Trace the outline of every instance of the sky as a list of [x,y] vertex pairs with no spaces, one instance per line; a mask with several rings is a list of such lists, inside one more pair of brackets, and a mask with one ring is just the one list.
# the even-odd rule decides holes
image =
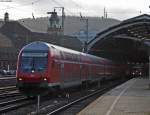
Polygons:
[[[23,18],[33,18],[33,14],[35,18],[48,16],[47,12],[53,11],[54,7],[64,7],[65,9],[65,14],[68,15],[75,16],[73,15],[80,16],[81,13],[83,17],[84,16],[93,16],[100,17],[104,16],[104,8],[105,8],[107,12],[108,18],[114,18],[119,20],[123,20],[137,16],[143,14],[150,14],[150,10],[149,6],[150,4],[150,0],[12,0],[12,2],[0,2],[0,18],[2,18],[4,17],[4,13],[7,12],[9,13],[9,18],[15,20]],[[61,9],[58,8],[56,9],[59,15],[61,15]]]

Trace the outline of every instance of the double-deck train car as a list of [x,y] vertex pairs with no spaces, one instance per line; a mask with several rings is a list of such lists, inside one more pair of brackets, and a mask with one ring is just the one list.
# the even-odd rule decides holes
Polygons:
[[118,77],[121,73],[125,71],[124,69],[125,67],[121,65],[117,65],[115,64],[111,61],[110,60],[98,57],[88,54],[61,47],[47,43],[38,41],[29,44],[22,48],[20,52],[18,57],[17,68],[17,85],[18,89],[28,95],[35,95],[48,90],[68,88],[71,87],[81,85],[87,82],[91,83],[97,81],[99,81],[103,79],[110,79]]

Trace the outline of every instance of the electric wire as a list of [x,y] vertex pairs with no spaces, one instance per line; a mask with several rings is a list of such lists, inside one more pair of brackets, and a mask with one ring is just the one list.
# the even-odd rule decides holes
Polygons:
[[[33,0],[35,1],[31,1],[27,3],[22,4],[22,5],[14,6],[2,5],[7,7],[6,8],[0,9],[1,10],[14,9],[19,9],[19,11],[21,10],[22,11],[29,11],[24,9],[20,9],[18,8],[21,8],[27,6],[33,6],[35,4],[40,2],[41,1],[43,0]],[[139,13],[139,11],[136,12],[135,10],[135,12],[131,11],[130,12],[128,11],[129,12],[121,11],[116,11],[118,12],[114,11],[116,12],[111,11],[107,11],[107,13],[112,15],[113,14],[125,14],[123,13],[132,14]],[[74,3],[74,5],[80,9],[82,9],[86,11],[90,9],[87,9],[87,8],[80,5],[75,1],[74,0],[70,0]],[[67,13],[73,15],[71,16],[75,16],[78,14],[76,13],[80,14],[82,12],[71,12],[66,6],[65,8],[65,12],[69,12]],[[57,1],[59,0],[51,0],[52,2],[61,7],[65,6],[61,3]],[[91,10],[91,12],[95,13],[95,15],[98,15],[98,11],[96,14],[96,11]],[[104,11],[99,11],[99,13],[102,12]]]

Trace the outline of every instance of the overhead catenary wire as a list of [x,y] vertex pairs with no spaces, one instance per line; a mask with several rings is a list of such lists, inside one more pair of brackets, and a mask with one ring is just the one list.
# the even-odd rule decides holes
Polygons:
[[[73,0],[71,0],[77,7],[86,11],[89,11],[89,9],[87,9],[87,8],[80,5],[76,2]],[[90,11],[96,15],[97,15],[96,11],[90,10]],[[79,14],[81,12],[80,10]]]
[[10,6],[8,7],[8,5],[4,5],[7,6],[7,8],[0,9],[0,10],[13,9],[17,9],[25,6],[29,6],[39,2],[40,1],[42,0],[34,0],[36,1],[32,1],[32,2],[21,5],[14,7],[15,6]]
[[[30,1],[32,2],[25,3],[21,5],[14,6],[2,5],[7,7],[6,8],[0,9],[0,10],[4,10],[13,9],[21,12],[24,11],[25,12],[29,12],[29,10],[27,9],[22,9],[22,7],[29,6],[31,6],[32,4],[32,6],[37,3],[43,0],[33,0],[35,1]],[[32,18],[35,19],[33,12],[32,13]],[[18,9],[19,9],[20,10],[18,10]]]
[[[29,12],[29,10],[27,9],[22,9],[22,7],[28,6],[32,6],[40,2],[41,1],[43,2],[44,0],[35,0],[33,1],[29,1],[31,2],[26,1],[24,4],[16,6],[10,6],[6,5],[5,4],[6,8],[0,9],[0,10],[15,9],[20,9],[18,10],[16,11],[21,11],[19,12],[24,11]],[[140,11],[135,12],[137,11],[126,11],[128,12],[122,11],[108,11],[107,13],[111,15],[114,14],[114,15],[117,14],[121,14],[125,13],[132,14],[137,14],[138,12],[138,15]],[[65,11],[67,15],[71,14],[69,15],[74,16],[80,15],[78,14],[81,12],[85,15],[86,15],[88,14],[84,14],[82,11],[77,11],[77,10],[74,12],[70,11],[72,10],[70,9],[66,7],[65,7]],[[79,10],[83,10],[88,13],[87,11],[90,10],[88,9],[85,7],[84,7],[76,2],[75,0],[71,0],[78,9],[79,7]],[[57,5],[58,6],[63,7],[67,5],[63,5],[63,2],[61,2],[57,0],[48,0],[51,1]],[[98,16],[99,13],[104,11],[98,11],[98,14],[97,11],[95,11],[91,10],[92,14],[91,12],[92,16],[94,14],[96,16]],[[45,15],[46,17],[46,14]]]

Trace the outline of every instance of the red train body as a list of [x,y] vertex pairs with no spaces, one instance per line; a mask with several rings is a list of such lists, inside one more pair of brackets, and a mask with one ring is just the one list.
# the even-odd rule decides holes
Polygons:
[[102,58],[87,54],[69,49],[50,44],[43,42],[41,42],[37,41],[39,42],[34,42],[23,47],[19,54],[18,58],[17,71],[17,86],[19,90],[24,92],[28,95],[38,94],[33,92],[37,92],[40,93],[49,89],[58,89],[71,87],[84,84],[86,82],[92,82],[99,81],[103,79],[110,79],[115,78],[119,76],[125,72],[125,66],[119,65],[114,64],[113,62],[107,59]]

